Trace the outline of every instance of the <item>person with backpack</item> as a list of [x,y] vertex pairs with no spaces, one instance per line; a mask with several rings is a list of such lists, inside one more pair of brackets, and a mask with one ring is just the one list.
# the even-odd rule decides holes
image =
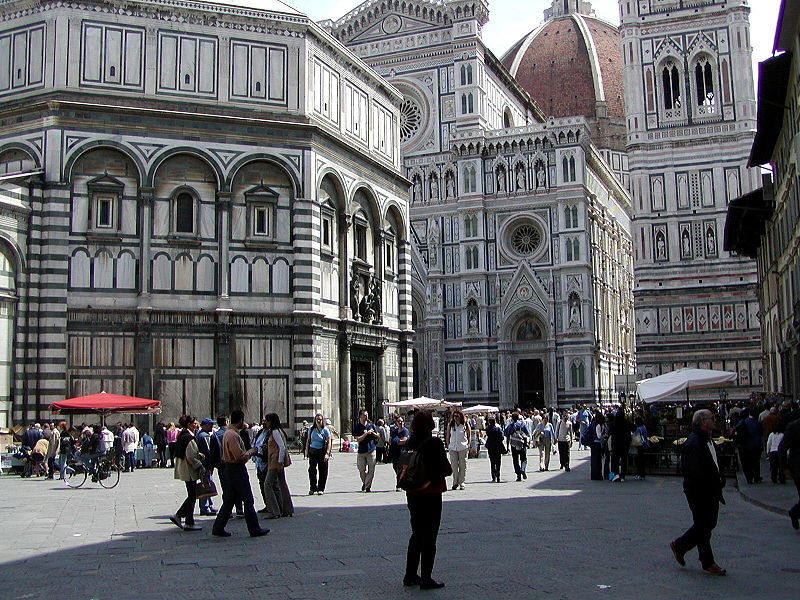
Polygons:
[[441,521],[442,505],[442,494],[448,488],[444,478],[452,474],[452,468],[445,453],[445,448],[441,439],[432,435],[435,425],[432,415],[426,411],[419,411],[414,415],[411,426],[411,434],[401,459],[401,468],[398,478],[398,485],[406,491],[411,527],[411,534],[408,545],[405,575],[403,581],[404,586],[418,586],[423,590],[443,588],[445,584],[434,580],[432,574],[436,551],[436,542]]
[[649,445],[649,436],[642,416],[637,416],[634,421],[635,431],[632,437],[631,445],[636,451],[636,456],[637,474],[635,477],[636,480],[645,480],[645,463],[646,459],[645,454],[646,450]]
[[517,477],[516,481],[520,481],[527,478],[526,472],[527,462],[527,450],[531,435],[530,431],[521,419],[519,413],[515,411],[511,417],[511,421],[506,427],[504,433],[507,441],[507,445],[511,448],[512,458]]
[[265,429],[267,429],[266,455],[267,459],[267,474],[263,485],[266,504],[269,509],[267,518],[274,519],[282,517],[289,517],[293,515],[294,507],[286,480],[284,469],[291,465],[286,442],[286,436],[280,425],[280,417],[275,413],[271,413],[265,416]]

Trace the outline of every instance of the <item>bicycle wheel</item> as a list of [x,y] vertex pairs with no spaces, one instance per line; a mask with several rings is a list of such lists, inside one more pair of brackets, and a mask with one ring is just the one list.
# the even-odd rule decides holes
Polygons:
[[77,463],[70,463],[65,468],[65,478],[64,480],[66,485],[71,488],[79,488],[84,484],[87,478],[87,473],[84,465]]
[[118,465],[111,461],[103,461],[98,467],[98,479],[101,486],[107,489],[113,488],[119,483],[121,470]]

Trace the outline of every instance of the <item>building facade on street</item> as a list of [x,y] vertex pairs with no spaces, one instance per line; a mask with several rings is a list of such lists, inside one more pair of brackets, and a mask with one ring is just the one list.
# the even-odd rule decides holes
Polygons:
[[630,372],[633,367],[631,206],[629,196],[591,137],[598,123],[582,114],[559,114],[557,119],[543,113],[481,39],[481,30],[488,20],[488,5],[484,0],[388,1],[367,0],[339,20],[320,23],[403,94],[401,110],[401,151],[405,176],[411,181],[412,293],[416,393],[458,401],[528,407],[605,400],[612,398],[614,375]]
[[797,171],[798,157],[798,104],[800,93],[798,57],[800,53],[799,23],[800,9],[795,3],[784,2],[781,9],[775,40],[774,50],[781,53],[759,64],[758,126],[750,157],[750,166],[771,165],[772,177],[764,176],[764,186],[735,200],[729,207],[725,240],[726,248],[743,256],[758,259],[758,291],[766,390],[797,398],[800,393],[800,232],[797,226],[800,219],[800,176]]
[[630,185],[634,205],[635,323],[637,338],[637,377],[648,377],[686,366],[737,371],[737,388],[730,397],[747,397],[750,391],[762,390],[762,365],[755,261],[723,250],[721,240],[728,203],[758,186],[758,171],[747,167],[756,119],[747,0],[708,0],[700,3],[674,0],[620,1],[624,87],[627,118]]
[[412,381],[410,252],[408,190],[398,150],[402,96],[316,24],[278,1],[264,0],[256,9],[183,0],[86,0],[80,3],[19,0],[0,5],[0,323],[4,345],[0,360],[0,426],[46,416],[50,402],[102,390],[161,399],[165,421],[185,412],[207,417],[240,405],[251,419],[273,411],[292,426],[323,409],[338,431],[349,431],[354,408],[410,397]]

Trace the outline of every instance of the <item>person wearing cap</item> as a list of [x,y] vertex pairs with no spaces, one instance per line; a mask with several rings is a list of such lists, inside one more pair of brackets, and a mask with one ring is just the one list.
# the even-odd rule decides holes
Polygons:
[[[206,470],[205,479],[210,479],[213,471],[214,465],[209,464],[209,458],[211,455],[211,438],[213,434],[213,429],[214,421],[209,418],[204,418],[200,424],[200,428],[196,435],[196,441],[199,451],[203,456],[203,463]],[[213,506],[212,497],[204,497],[199,499],[200,513],[201,516],[210,516],[218,514]]]

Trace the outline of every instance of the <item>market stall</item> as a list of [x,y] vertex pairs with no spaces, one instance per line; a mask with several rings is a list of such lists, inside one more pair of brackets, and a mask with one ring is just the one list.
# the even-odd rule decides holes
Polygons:
[[68,399],[52,403],[49,408],[53,414],[62,414],[77,415],[96,414],[100,416],[102,424],[105,424],[105,418],[110,414],[118,413],[127,414],[155,414],[161,411],[161,401],[101,392],[96,394]]
[[[680,474],[680,450],[691,430],[691,420],[694,410],[712,406],[717,400],[711,396],[690,399],[689,390],[709,390],[726,386],[735,381],[738,374],[732,372],[685,368],[637,382],[637,394],[644,407],[645,422],[649,436],[646,458],[647,472],[651,474]],[[718,419],[714,441],[717,445],[721,470],[727,475],[735,475],[737,463],[733,441],[724,437],[725,423]]]

